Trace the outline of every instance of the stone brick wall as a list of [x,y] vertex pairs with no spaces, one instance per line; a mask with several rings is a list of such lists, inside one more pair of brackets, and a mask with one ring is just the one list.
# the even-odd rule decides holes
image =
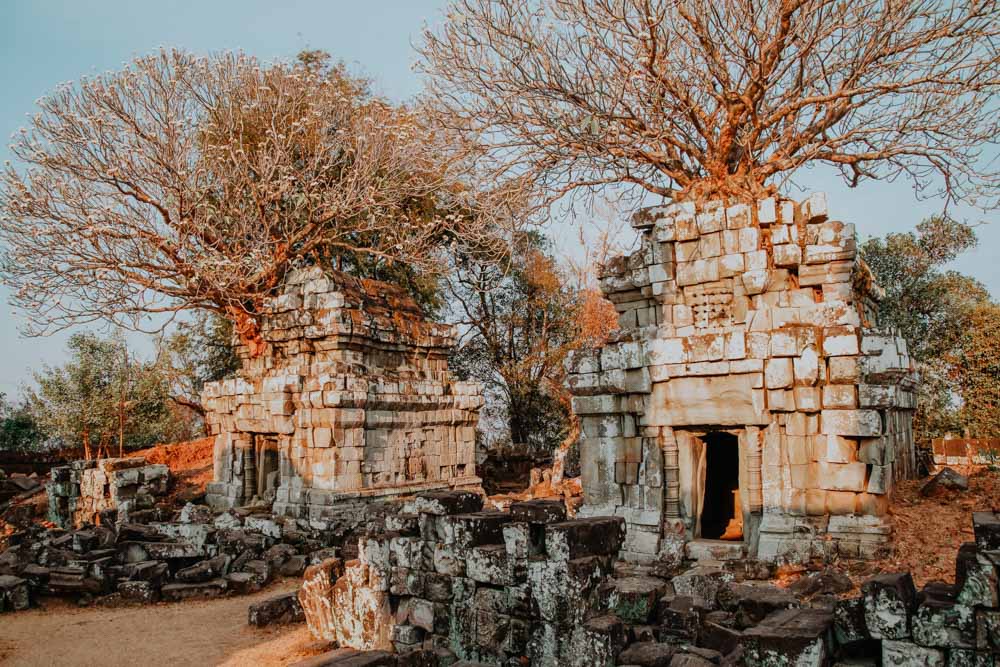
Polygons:
[[710,434],[725,433],[737,439],[739,452],[739,498],[746,551],[765,559],[841,555],[865,557],[878,551],[892,529],[883,517],[894,479],[912,476],[915,465],[911,424],[916,379],[904,340],[878,328],[873,316],[880,293],[867,266],[858,258],[854,226],[828,218],[825,195],[816,194],[801,202],[772,199],[726,206],[721,203],[672,205],[643,210],[632,223],[643,236],[638,251],[610,262],[601,277],[601,290],[619,311],[621,330],[601,351],[574,355],[569,362],[573,409],[582,419],[581,461],[586,515],[623,515],[629,527],[625,556],[643,562],[701,535],[700,521],[707,488],[717,475],[706,462]]
[[48,486],[49,520],[63,528],[77,527],[86,524],[99,524],[102,513],[110,511],[115,513],[116,518],[124,520],[131,511],[151,508],[157,496],[164,495],[168,490],[170,475],[168,466],[161,464],[149,464],[141,457],[76,461],[66,466],[52,467],[51,480]]
[[316,521],[358,512],[370,499],[430,489],[478,487],[480,481],[475,472],[475,429],[482,400],[477,384],[455,381],[448,368],[447,355],[455,339],[451,327],[426,321],[416,304],[398,287],[313,268],[292,273],[280,295],[268,302],[261,328],[267,351],[255,357],[244,346],[238,349],[244,365],[237,378],[206,385],[203,398],[215,442],[215,476],[208,490],[208,502],[220,509],[250,502],[255,496],[274,501],[274,512]]

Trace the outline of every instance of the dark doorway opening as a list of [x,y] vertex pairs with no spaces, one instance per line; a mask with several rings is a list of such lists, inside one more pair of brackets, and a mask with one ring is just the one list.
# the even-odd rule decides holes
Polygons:
[[706,468],[704,497],[701,518],[701,537],[707,539],[742,539],[742,523],[739,508],[739,448],[737,436],[723,432],[712,432],[701,438],[706,448]]

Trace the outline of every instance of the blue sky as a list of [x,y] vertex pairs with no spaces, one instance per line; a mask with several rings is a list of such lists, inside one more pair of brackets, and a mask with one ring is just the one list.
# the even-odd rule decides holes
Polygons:
[[[446,0],[307,1],[211,0],[192,1],[106,0],[0,0],[0,161],[10,158],[6,139],[25,123],[37,100],[60,83],[120,67],[134,56],[165,46],[180,47],[200,53],[238,48],[266,60],[291,56],[305,48],[323,49],[373,78],[378,92],[402,100],[418,92],[421,82],[411,69],[415,57],[412,47],[424,22],[438,22]],[[856,224],[861,237],[911,229],[921,218],[940,210],[940,202],[917,202],[908,183],[869,184],[851,191],[823,172],[809,172],[798,180],[806,188],[828,191],[833,215]],[[61,362],[67,333],[37,340],[19,336],[17,322],[6,305],[7,291],[0,286],[0,351],[0,392],[15,395],[20,385],[31,378],[30,369]],[[983,281],[994,295],[1000,294],[1000,262],[996,262],[1000,238],[1000,215],[960,209],[952,212],[965,220],[991,222],[980,229],[981,247],[958,261],[955,267]],[[141,350],[149,351],[149,344],[132,338]],[[571,239],[573,234],[559,233],[559,239]]]

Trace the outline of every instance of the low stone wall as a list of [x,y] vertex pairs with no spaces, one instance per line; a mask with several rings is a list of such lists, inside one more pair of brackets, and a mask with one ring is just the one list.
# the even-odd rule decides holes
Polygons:
[[956,438],[950,439],[940,438],[932,440],[932,448],[934,463],[938,465],[1000,465],[1000,439],[996,438],[988,439],[972,439]]
[[148,464],[143,457],[130,458],[103,459],[95,461],[76,461],[66,466],[53,467],[51,471],[51,481],[48,486],[49,520],[61,527],[66,528],[99,523],[102,512],[115,511],[119,520],[125,520],[131,511],[152,509],[156,498],[167,493],[170,480],[169,466],[162,464]]

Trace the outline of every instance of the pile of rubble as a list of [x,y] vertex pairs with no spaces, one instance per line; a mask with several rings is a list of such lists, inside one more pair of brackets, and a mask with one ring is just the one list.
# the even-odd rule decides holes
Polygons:
[[113,513],[103,512],[101,525],[86,524],[75,530],[34,528],[11,535],[9,548],[0,554],[0,611],[26,609],[38,595],[70,595],[82,601],[115,593],[123,600],[143,603],[254,592],[269,583],[276,575],[299,577],[313,559],[321,561],[337,554],[329,542],[331,533],[313,529],[306,522],[245,510],[233,510],[217,515],[207,507],[189,504],[177,512],[162,504],[130,513],[127,522],[115,522]]
[[170,471],[168,466],[163,464],[148,464],[143,457],[93,460],[77,460],[68,465],[51,468],[51,481],[48,486],[49,520],[64,528],[99,522],[102,514],[115,513],[120,521],[128,520],[129,514],[147,512],[153,509],[157,498],[167,494],[170,482]]
[[41,489],[41,485],[35,475],[26,475],[14,473],[9,476],[0,468],[0,507],[12,500],[21,497],[32,494]]
[[989,665],[1000,659],[1000,514],[975,514],[976,543],[964,544],[959,551],[955,585],[929,584],[918,593],[909,574],[884,574],[866,583],[857,597],[842,597],[851,587],[849,580],[831,571],[817,572],[784,589],[764,581],[773,575],[773,566],[752,560],[700,561],[679,572],[615,561],[625,542],[622,517],[566,520],[561,503],[549,501],[516,502],[508,512],[482,512],[479,497],[461,492],[427,494],[403,504],[400,513],[387,515],[384,531],[361,538],[357,562],[328,561],[307,571],[299,600],[315,637],[336,642],[341,648],[309,663],[319,665],[448,665],[460,660],[498,665],[743,665],[823,665],[838,661],[866,665]]

